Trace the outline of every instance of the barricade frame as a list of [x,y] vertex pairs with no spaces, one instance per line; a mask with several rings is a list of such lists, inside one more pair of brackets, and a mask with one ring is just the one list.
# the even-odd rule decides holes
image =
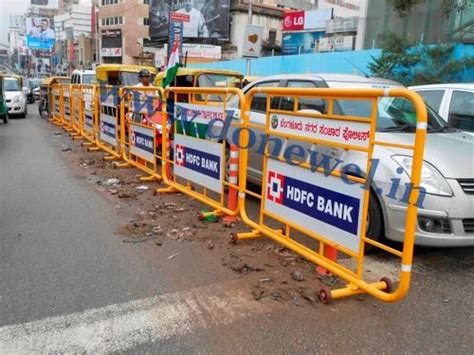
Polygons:
[[[238,182],[226,181],[226,164],[227,158],[226,145],[227,141],[217,142],[222,144],[222,153],[224,157],[222,187],[222,192],[219,201],[211,198],[208,194],[208,189],[201,185],[203,193],[198,192],[192,184],[199,184],[199,183],[188,180],[186,185],[179,184],[174,173],[174,155],[171,159],[171,152],[175,139],[177,121],[174,117],[174,111],[171,118],[169,113],[163,116],[163,122],[162,126],[163,134],[163,157],[162,172],[163,182],[169,187],[162,189],[158,189],[158,192],[180,192],[214,209],[212,212],[202,212],[197,215],[201,218],[213,216],[218,217],[224,215],[228,217],[237,217],[239,210],[236,200],[234,205],[229,199],[234,195],[237,200]],[[171,94],[174,98],[174,105],[185,104],[208,106],[214,108],[221,107],[224,113],[231,108],[237,110],[242,107],[245,99],[241,90],[236,88],[200,88],[173,87],[165,89],[165,97],[169,99]],[[239,98],[239,108],[229,107],[227,98],[236,94]],[[209,95],[216,95],[225,97],[221,103],[213,100],[209,100]],[[178,102],[178,96],[183,94],[188,95],[188,102]],[[172,132],[172,139],[170,142],[170,136],[167,122],[171,122]],[[242,126],[242,120],[235,121],[232,118],[232,125],[237,125]],[[225,200],[226,188],[229,198],[225,207]],[[197,94],[205,99],[196,99]]]
[[[80,93],[79,97],[80,103],[80,110],[79,110],[81,119],[80,126],[80,134],[87,142],[81,143],[85,146],[95,146],[98,129],[97,116],[98,105],[97,100],[97,85],[93,84],[81,84],[80,87]],[[92,109],[90,111],[92,115],[92,125],[90,131],[85,127],[88,126],[86,117],[87,113],[85,96],[86,94],[86,89],[91,91],[90,95],[91,95],[90,105]]]
[[[62,89],[60,84],[53,84],[55,85],[51,85],[51,106],[52,108],[50,122],[56,125],[57,126],[62,126],[63,123],[62,118]],[[57,106],[58,110],[55,110]]]
[[[73,125],[73,117],[71,101],[72,97],[71,92],[72,84],[59,84],[61,88],[61,97],[62,125],[63,129],[67,132],[74,132]],[[69,115],[66,114],[67,105],[69,108]]]
[[[262,223],[262,203],[265,199],[266,165],[262,175],[262,195],[251,192],[247,188],[248,149],[241,149],[239,176],[239,209],[241,218],[253,231],[234,235],[234,239],[248,239],[266,236],[292,250],[311,262],[323,267],[348,283],[347,287],[335,290],[321,289],[320,297],[323,302],[327,302],[334,298],[345,297],[362,293],[367,293],[383,301],[394,302],[403,298],[408,292],[410,283],[417,218],[417,204],[420,194],[421,173],[427,125],[427,112],[425,104],[419,95],[407,89],[360,89],[356,90],[340,89],[304,89],[282,88],[253,88],[246,94],[244,107],[241,116],[247,129],[241,132],[241,147],[248,147],[249,137],[248,129],[253,128],[250,119],[250,110],[253,97],[258,93],[267,94],[267,106],[265,122],[265,134],[269,133],[271,106],[271,102],[274,97],[286,97],[291,96],[295,98],[295,107],[298,107],[297,97],[328,99],[329,103],[338,99],[361,100],[369,100],[373,103],[370,121],[370,133],[366,172],[371,172],[373,149],[378,145],[413,150],[412,170],[410,176],[411,189],[409,195],[405,226],[405,235],[402,252],[366,237],[368,205],[371,191],[366,187],[364,194],[364,203],[361,221],[363,225],[359,235],[360,241],[359,251],[356,255],[323,236],[316,237],[320,244],[319,253],[290,238],[288,221],[277,220],[286,225],[285,230],[275,230]],[[413,145],[383,142],[375,140],[375,129],[377,117],[377,100],[384,97],[399,97],[407,99],[413,103],[417,117],[416,131]],[[385,278],[377,282],[368,282],[363,279],[365,248],[366,242],[400,258],[401,262],[398,288],[390,293],[391,281]],[[325,246],[333,247],[357,259],[357,268],[355,272],[327,258],[324,253]],[[247,213],[246,195],[251,195],[260,199],[259,221],[252,220]],[[314,115],[319,118],[330,118],[346,120],[347,116],[336,117],[333,113],[333,105],[330,103],[328,115]],[[365,178],[345,176],[350,180],[360,184],[366,182]],[[264,165],[268,163],[268,145],[265,150]],[[309,230],[296,226],[297,231],[307,234]],[[334,172],[330,174],[341,177],[341,172]],[[300,115],[308,118],[308,113]],[[331,142],[323,142],[330,147]],[[340,148],[348,148],[343,146],[334,144]],[[290,221],[290,227],[295,227]],[[314,173],[323,173],[319,170]],[[282,112],[288,114],[288,110]]]
[[[122,159],[123,151],[122,143],[120,138],[121,136],[122,125],[120,113],[120,97],[119,95],[120,87],[111,85],[101,85],[98,86],[97,97],[97,126],[98,128],[95,142],[98,148],[109,154],[103,158],[105,161]],[[106,141],[100,136],[103,129],[102,121],[103,119],[102,115],[110,117],[115,120],[115,146],[111,143]],[[102,98],[102,90],[105,89],[107,94],[107,89],[113,89],[108,93],[115,92],[112,96],[113,100],[113,106],[109,105],[103,105]],[[115,109],[115,117],[102,111],[103,107],[108,107],[108,112],[110,108]],[[106,95],[106,100],[110,95]]]
[[[143,86],[127,86],[120,89],[120,104],[121,128],[122,158],[126,163],[116,164],[117,168],[124,168],[133,166],[149,175],[140,177],[141,181],[162,181],[161,168],[163,157],[159,153],[162,146],[162,138],[158,139],[163,134],[158,132],[159,128],[157,123],[148,122],[148,124],[141,122],[136,122],[131,118],[134,114],[142,116],[142,121],[145,120],[145,116],[150,114],[149,110],[136,112],[132,109],[136,103],[137,98],[133,93],[141,93],[138,99],[140,103],[145,102],[145,107],[148,103],[149,97],[153,106],[153,114],[159,114],[162,116],[159,125],[163,123],[163,116],[166,115],[164,97],[164,88],[152,86],[147,87]],[[134,133],[133,128],[137,130],[152,130],[153,144],[153,159],[145,159],[132,151],[132,147],[131,138]],[[145,95],[145,100],[142,102],[142,95]],[[163,148],[160,153],[163,154]],[[158,101],[158,105],[154,104]],[[144,106],[140,105],[141,109]]]

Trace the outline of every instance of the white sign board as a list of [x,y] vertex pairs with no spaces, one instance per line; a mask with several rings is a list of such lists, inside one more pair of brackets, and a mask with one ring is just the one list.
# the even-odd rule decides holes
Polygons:
[[155,160],[155,129],[152,127],[147,127],[131,123],[130,126],[130,150],[131,154],[135,155],[141,158],[153,163]]
[[331,20],[327,22],[326,33],[330,33],[351,32],[355,32],[357,31],[358,23],[358,18],[356,17],[350,17],[346,18],[338,18]]
[[319,38],[318,52],[341,51],[350,51],[354,49],[354,42],[355,36],[339,36],[335,37]]
[[221,194],[225,191],[223,189],[224,167],[224,144],[205,140],[179,134],[175,134],[174,149],[174,173],[178,176],[188,180]]
[[271,132],[276,132],[286,134],[291,134],[295,136],[322,140],[333,143],[337,143],[355,146],[365,148],[369,148],[370,136],[370,123],[354,122],[344,120],[328,119],[288,115],[284,114],[272,114],[269,128]]
[[118,47],[116,48],[101,48],[101,56],[104,57],[121,57],[122,55],[122,48]]
[[308,231],[313,232],[337,244],[357,253],[359,249],[362,222],[364,191],[359,184],[348,184],[341,179],[330,175],[329,176],[303,168],[289,165],[277,160],[269,159],[266,174],[267,188],[265,192],[265,212],[272,214],[295,224]]
[[109,144],[115,147],[117,146],[117,121],[116,117],[108,115],[101,113],[100,116],[100,126],[99,124],[100,132],[100,139]]
[[243,57],[258,58],[261,54],[262,45],[263,27],[258,25],[252,25],[248,24],[245,31],[243,47]]
[[326,30],[327,22],[332,19],[333,13],[333,9],[320,9],[316,10],[305,11],[304,16],[304,30]]

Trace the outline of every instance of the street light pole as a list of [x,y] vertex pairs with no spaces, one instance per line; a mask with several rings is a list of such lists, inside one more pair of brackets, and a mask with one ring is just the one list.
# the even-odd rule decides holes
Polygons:
[[[251,25],[253,21],[253,0],[249,0],[248,15],[248,24]],[[246,60],[246,75],[249,76],[250,76],[251,70],[251,60],[252,59],[248,58]],[[246,40],[245,38],[244,41]]]

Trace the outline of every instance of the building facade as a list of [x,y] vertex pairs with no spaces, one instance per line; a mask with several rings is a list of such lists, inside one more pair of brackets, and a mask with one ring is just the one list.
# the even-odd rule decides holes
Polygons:
[[149,4],[149,0],[99,0],[98,9],[98,33],[100,44],[100,63],[118,63],[129,64],[140,63],[149,59],[143,52],[143,47],[144,39],[148,38],[149,34]]

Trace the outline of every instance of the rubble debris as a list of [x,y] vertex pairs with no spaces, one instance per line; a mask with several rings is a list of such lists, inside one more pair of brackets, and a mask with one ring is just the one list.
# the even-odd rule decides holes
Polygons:
[[170,260],[174,258],[179,255],[180,255],[179,251],[178,253],[173,254],[168,257],[169,261]]
[[120,180],[117,178],[111,178],[107,180],[103,182],[102,181],[102,185],[107,186],[112,186],[116,187],[120,186]]
[[67,152],[72,151],[72,148],[68,147],[67,148],[63,148],[62,151],[63,152]]
[[139,185],[141,186],[137,186],[136,189],[142,192],[146,191],[150,188],[148,186],[144,185]]
[[293,271],[295,272],[292,272],[291,276],[293,280],[300,282],[304,281],[305,279],[302,273],[298,271]]
[[152,236],[147,236],[140,238],[125,238],[121,240],[125,243],[127,243],[136,244],[146,242],[157,238],[156,236],[150,235]]
[[213,249],[214,247],[214,243],[213,242],[209,240],[207,243],[208,250],[209,249]]

